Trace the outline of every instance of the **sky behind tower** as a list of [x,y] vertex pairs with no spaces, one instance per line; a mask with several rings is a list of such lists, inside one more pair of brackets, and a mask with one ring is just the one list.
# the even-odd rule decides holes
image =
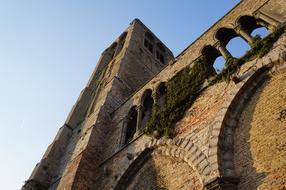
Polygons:
[[118,37],[134,18],[138,18],[148,27],[177,55],[221,17],[237,4],[240,0],[204,0],[200,1],[194,0],[182,0],[178,1],[164,0],[153,1],[149,0],[140,1],[136,0],[126,0],[122,1],[114,0],[52,0],[48,1],[40,0],[0,0],[0,90],[1,94],[0,103],[0,154],[0,172],[1,190],[15,190],[20,188],[31,173],[36,164],[41,158],[44,152],[55,136],[58,130],[63,124],[69,112],[94,69],[102,51],[106,48]]

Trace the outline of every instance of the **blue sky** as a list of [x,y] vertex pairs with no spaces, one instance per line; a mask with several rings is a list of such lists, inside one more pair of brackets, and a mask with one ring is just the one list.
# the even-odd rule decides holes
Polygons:
[[47,147],[52,141],[58,130],[63,124],[71,108],[95,67],[101,53],[129,24],[134,18],[138,18],[144,23],[177,55],[193,41],[236,4],[240,0],[204,0],[200,1],[190,0],[173,1],[169,0],[146,1],[130,0],[119,1],[111,0],[100,1],[96,0],[52,0],[48,1],[40,0],[0,0],[0,90],[1,94],[0,103],[0,153],[0,169],[1,189],[9,190],[19,189],[23,183],[30,175],[35,165],[41,158]]

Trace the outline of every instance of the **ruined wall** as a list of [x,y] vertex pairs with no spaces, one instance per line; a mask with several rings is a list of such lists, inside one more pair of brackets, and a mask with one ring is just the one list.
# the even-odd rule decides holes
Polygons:
[[239,185],[239,189],[281,189],[286,188],[286,166],[285,162],[286,154],[286,130],[285,126],[286,92],[286,73],[285,72],[276,73],[271,76],[266,75],[262,85],[257,90],[250,98],[241,115],[240,124],[235,130],[234,145],[234,158],[236,171],[239,176],[241,181]]
[[[240,94],[244,92],[252,92],[253,88],[252,83],[256,84],[255,80],[256,76],[251,77],[256,71],[260,72],[258,68],[280,59],[276,51],[281,51],[283,41],[274,46],[277,48],[264,59],[254,60],[244,64],[237,74],[244,80],[237,84],[230,82],[231,83],[221,82],[210,86],[205,89],[196,100],[183,119],[177,123],[175,128],[177,136],[176,138],[183,139],[179,144],[188,147],[197,147],[188,149],[193,154],[198,151],[192,159],[191,166],[197,168],[197,172],[201,170],[201,177],[204,181],[204,185],[210,184],[210,188],[215,187],[218,183],[223,184],[226,188],[229,184],[235,184],[239,183],[239,176],[236,178],[233,161],[233,153],[228,151],[228,147],[232,146],[233,138],[230,139],[224,135],[228,132],[228,128],[224,127],[234,125],[234,121],[230,119],[226,119],[228,115],[237,114],[236,109],[232,108],[233,99],[235,103],[239,97],[243,99]],[[218,44],[214,36],[216,31],[221,27],[229,26],[236,28],[238,18],[243,15],[254,15],[262,10],[270,10],[265,6],[272,7],[278,7],[282,1],[270,1],[266,5],[267,1],[244,1],[232,10],[177,57],[175,62],[169,65],[134,95],[116,111],[112,113],[114,126],[116,126],[111,137],[119,145],[120,139],[122,132],[123,121],[131,107],[140,105],[142,96],[147,89],[151,89],[154,93],[160,83],[167,81],[185,66],[191,64],[201,53],[201,49],[207,44]],[[124,171],[125,169],[117,168],[113,171],[112,160],[116,159],[115,163],[119,163],[120,158],[125,159],[127,154],[136,155],[139,153],[131,148],[133,144],[143,148],[148,146],[135,135],[134,141],[124,147],[109,161],[102,164],[111,170],[110,173],[114,173],[118,181],[118,171]],[[115,184],[118,182],[106,181],[102,179],[98,183],[108,183]],[[218,180],[217,176],[228,176],[229,181],[225,181],[224,177]],[[185,160],[189,160],[189,156],[181,157]],[[239,105],[243,107],[244,103],[241,101]],[[152,146],[157,144],[154,142]],[[280,179],[284,178],[280,176]]]
[[[283,131],[285,106],[285,90],[280,89],[285,85],[285,72],[281,72],[285,67],[286,53],[285,44],[286,36],[282,36],[265,57],[247,61],[236,74],[238,81],[221,81],[211,85],[210,78],[206,80],[201,90],[200,95],[186,112],[185,117],[175,125],[175,138],[171,139],[163,137],[158,139],[144,135],[138,129],[131,140],[122,145],[126,131],[126,119],[131,108],[135,106],[139,111],[142,107],[142,101],[147,89],[152,92],[152,97],[156,97],[157,89],[160,84],[169,80],[185,67],[189,66],[202,55],[202,50],[206,45],[210,45],[218,50],[221,54],[225,53],[220,40],[216,37],[217,31],[222,28],[229,28],[246,40],[247,34],[241,32],[238,20],[241,16],[248,15],[258,21],[262,21],[269,30],[273,30],[286,23],[285,13],[286,7],[283,0],[244,0],[228,13],[188,47],[174,60],[171,51],[166,47],[137,19],[129,27],[103,54],[95,71],[60,132],[33,173],[26,185],[26,189],[36,189],[37,185],[41,185],[50,189],[117,189],[126,189],[159,187],[163,189],[188,189],[187,184],[194,184],[193,188],[202,189],[215,189],[220,188],[239,189],[259,187],[263,189],[268,189],[273,186],[281,189],[284,182],[285,151]],[[145,42],[146,32],[154,37],[153,48]],[[157,49],[166,54],[164,63],[157,54]],[[264,76],[273,72],[269,79],[263,83]],[[126,187],[125,181],[130,179],[135,179]],[[146,157],[146,150],[156,153]],[[150,180],[150,184],[142,180],[142,176]],[[277,155],[274,160],[268,161],[273,154]],[[262,123],[272,123],[270,128]],[[249,160],[245,162],[244,156],[249,156]],[[253,169],[252,162],[258,168]],[[122,44],[122,38],[127,41]],[[271,136],[265,139],[265,134]],[[264,116],[271,113],[268,118]]]

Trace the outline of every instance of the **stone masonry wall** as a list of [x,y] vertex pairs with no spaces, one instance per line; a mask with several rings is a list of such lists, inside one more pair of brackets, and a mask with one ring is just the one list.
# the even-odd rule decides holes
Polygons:
[[286,118],[286,87],[286,72],[285,72],[276,73],[266,78],[262,86],[255,92],[246,106],[240,118],[240,124],[235,131],[234,146],[234,158],[236,171],[239,176],[241,181],[239,185],[239,189],[251,190],[254,189],[286,189]]
[[[229,142],[224,139],[225,137],[220,128],[225,118],[231,117],[233,115],[237,114],[235,110],[228,113],[228,107],[235,102],[234,107],[244,106],[243,100],[248,98],[247,94],[251,94],[252,91],[246,89],[258,88],[256,87],[260,85],[254,80],[259,79],[254,73],[259,73],[262,67],[275,63],[274,68],[275,69],[277,65],[281,64],[279,56],[285,51],[285,47],[283,45],[286,39],[285,34],[274,46],[274,48],[271,52],[261,59],[251,61],[244,64],[236,75],[243,80],[236,85],[233,81],[228,84],[224,82],[218,83],[205,89],[200,96],[194,103],[192,107],[186,112],[186,117],[177,124],[176,129],[179,135],[174,140],[174,144],[177,144],[191,152],[190,154],[186,153],[182,154],[182,159],[187,161],[190,160],[190,165],[196,168],[197,173],[201,170],[203,173],[199,175],[204,178],[203,181],[206,182],[210,181],[220,175],[235,175],[227,168],[231,167],[229,160],[223,161],[224,159],[229,159],[229,153],[222,155],[222,166],[220,166],[226,170],[219,172],[218,159],[220,148],[226,146],[222,144]],[[95,184],[113,184],[120,179],[121,171],[124,173],[125,168],[132,162],[127,162],[121,165],[120,160],[123,159],[128,160],[126,156],[130,154],[133,155],[131,159],[132,161],[138,150],[130,148],[135,145],[140,149],[145,147],[154,146],[160,144],[169,143],[161,139],[156,141],[145,144],[146,141],[141,141],[142,136],[135,140],[102,166],[110,169],[110,173],[115,175],[114,182],[112,176],[107,179],[97,178],[100,180]],[[170,152],[166,149],[161,150],[166,154],[181,157],[180,150],[170,148]],[[230,120],[226,120],[227,127],[237,125]],[[239,94],[240,98],[236,100],[233,98]],[[276,88],[278,92],[282,93],[281,88]],[[188,155],[191,155],[195,157],[188,158]],[[221,142],[219,142],[219,136],[221,136]],[[116,168],[113,168],[113,164],[117,166]],[[267,106],[264,102],[262,106]],[[277,131],[281,134],[281,129]],[[248,77],[253,76],[252,79]],[[280,83],[283,85],[286,83]],[[98,175],[103,175],[102,173]]]
[[202,189],[202,185],[196,173],[187,163],[182,160],[177,159],[172,157],[164,156],[159,155],[154,152],[136,174],[132,180],[131,184],[128,186],[127,190],[131,190],[135,189],[142,190],[150,189],[171,190],[189,190],[191,186],[192,190],[198,190]]
[[[122,147],[120,143],[122,132],[123,121],[132,106],[141,104],[141,98],[144,92],[148,89],[155,91],[159,84],[168,80],[199,57],[204,46],[209,45],[217,46],[218,42],[214,35],[219,28],[226,27],[235,28],[239,17],[245,15],[255,15],[263,13],[266,19],[272,19],[276,27],[279,23],[286,22],[284,0],[244,0],[228,13],[181,53],[176,59],[172,61],[172,54],[166,47],[168,64],[163,66],[142,47],[137,45],[143,43],[144,32],[148,30],[138,19],[126,30],[133,33],[126,37],[127,42],[123,49],[111,63],[105,68],[102,63],[99,68],[105,71],[102,79],[98,82],[95,74],[91,79],[79,98],[66,122],[64,134],[61,130],[55,141],[48,149],[42,160],[35,169],[27,185],[40,184],[48,186],[52,189],[111,189],[115,188],[124,181],[126,176],[134,178],[134,182],[129,185],[129,189],[149,187],[142,179],[143,175],[153,180],[152,186],[159,186],[163,189],[186,189],[185,183],[194,184],[194,188],[200,189],[221,177],[232,178],[231,185],[236,185],[237,179],[241,177],[240,189],[251,189],[258,187],[262,189],[283,188],[285,183],[285,138],[284,134],[285,104],[285,72],[275,74],[260,87],[257,79],[261,76],[260,72],[281,66],[280,53],[286,52],[285,45],[285,34],[275,45],[271,52],[261,59],[253,60],[243,65],[237,74],[240,82],[236,84],[232,81],[229,83],[221,82],[212,86],[206,81],[204,89],[191,108],[187,111],[185,116],[175,127],[177,136],[173,139],[156,139],[142,135],[137,132],[132,141]],[[129,169],[140,163],[140,156],[149,149],[155,152],[145,163],[138,173],[128,173]],[[244,104],[255,88],[259,89],[244,109]],[[131,66],[135,64],[140,65],[143,59],[144,63],[140,69]],[[173,179],[178,175],[183,176],[177,181]],[[245,126],[233,130],[240,123]],[[237,121],[238,116],[242,110],[241,120]],[[50,163],[49,170],[45,169],[46,163]],[[246,155],[249,159],[242,163]],[[97,82],[101,83],[101,87],[96,86]],[[137,24],[142,27],[134,29]],[[145,70],[144,75],[138,71]],[[264,124],[270,122],[270,127]],[[135,76],[134,80],[127,79]]]

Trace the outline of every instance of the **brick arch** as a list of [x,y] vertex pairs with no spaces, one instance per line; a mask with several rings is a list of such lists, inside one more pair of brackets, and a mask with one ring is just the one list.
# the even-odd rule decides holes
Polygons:
[[132,106],[129,110],[127,115],[126,118],[126,130],[124,136],[125,136],[124,140],[124,144],[126,144],[132,140],[136,132],[137,120],[138,114],[136,108],[136,106]]
[[133,177],[129,175],[135,175],[142,165],[142,162],[148,158],[148,154],[150,154],[156,150],[159,155],[174,157],[181,160],[185,162],[194,170],[200,181],[203,186],[210,181],[211,170],[209,162],[207,157],[190,139],[186,138],[182,138],[168,139],[162,138],[158,140],[156,139],[152,139],[144,145],[139,152],[137,152],[135,157],[134,157],[132,162],[124,172],[122,172],[117,181],[115,188],[115,190],[119,190],[123,184],[126,184],[126,180]]
[[218,58],[222,55],[218,48],[214,46],[210,45],[205,45],[200,51],[201,54],[204,58],[208,65],[211,65],[213,70],[213,71],[211,72],[216,73],[214,65],[217,58]]
[[215,33],[215,39],[217,39],[225,48],[227,44],[234,38],[239,36],[240,38],[240,35],[231,27],[221,27],[223,28],[219,28]]
[[215,29],[214,30],[212,33],[212,38],[216,43],[218,40],[216,36],[219,30],[224,29],[222,28],[230,29],[234,29],[235,28],[235,24],[229,24],[231,23],[224,25]]
[[153,95],[155,98],[156,103],[160,108],[164,106],[166,102],[167,90],[166,82],[160,82],[156,87],[153,92],[155,94]]
[[[217,117],[213,121],[210,127],[211,129],[209,140],[208,159],[210,163],[211,169],[211,173],[215,174],[218,176],[223,176],[236,177],[233,168],[232,170],[233,160],[233,155],[232,153],[233,149],[232,145],[233,141],[233,130],[237,125],[239,121],[237,117],[242,111],[245,103],[256,89],[260,87],[260,83],[263,78],[261,76],[266,72],[274,72],[279,70],[285,68],[285,64],[286,58],[286,49],[275,48],[271,51],[276,52],[275,54],[270,54],[270,57],[266,58],[258,59],[254,65],[245,73],[238,76],[240,82],[236,84],[237,88],[229,94],[226,102],[222,105],[220,110],[217,113]],[[224,154],[220,154],[223,149]]]
[[150,93],[152,96],[153,90],[149,88],[145,90],[144,91],[140,98],[140,105],[143,105],[144,101],[147,95],[148,96]]
[[249,34],[251,34],[251,32],[260,27],[262,27],[262,25],[258,24],[258,19],[251,15],[243,15],[239,17],[238,17],[235,23],[239,26],[242,28],[240,29],[242,29]]
[[150,156],[152,151],[153,150],[148,148],[141,152],[141,154],[136,157],[126,170],[122,173],[121,174],[117,179],[116,184],[114,188],[114,190],[117,190],[126,189],[126,188],[130,182],[130,181],[135,174],[136,176],[136,174],[143,165],[148,158],[150,158]]
[[154,87],[154,91],[158,91],[158,90],[162,85],[166,85],[167,81],[161,81],[157,83]]
[[242,81],[238,88],[236,92],[231,95],[228,102],[223,105],[216,118],[211,125],[212,131],[209,140],[209,151],[208,156],[212,170],[211,172],[229,180],[228,182],[235,187],[239,181],[237,174],[235,173],[233,153],[234,149],[233,145],[234,141],[234,131],[235,127],[239,124],[239,119],[238,117],[242,110],[246,102],[252,94],[260,85],[261,80],[263,79],[262,75],[268,71],[268,67],[264,66],[263,67],[263,63],[256,67],[256,69],[250,77],[246,81]]

